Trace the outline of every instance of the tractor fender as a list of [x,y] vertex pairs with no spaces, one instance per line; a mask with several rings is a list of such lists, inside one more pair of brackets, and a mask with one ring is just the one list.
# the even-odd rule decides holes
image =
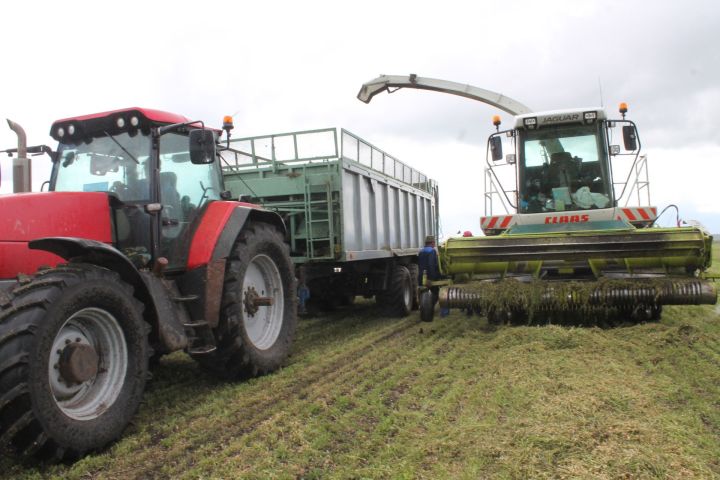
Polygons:
[[223,289],[226,262],[239,235],[248,221],[261,221],[277,227],[285,237],[286,229],[281,217],[275,212],[264,210],[253,204],[231,201],[217,201],[210,203],[192,237],[187,263],[187,273],[179,279],[179,285],[184,294],[198,295],[202,301],[189,306],[193,318],[205,320],[211,328],[218,326]]
[[247,203],[230,201],[215,201],[209,205],[194,233],[190,247],[187,263],[188,270],[207,265],[213,261],[224,259],[228,257],[239,234],[248,220],[261,221],[272,224],[281,230],[285,237],[286,229],[281,217],[277,213],[261,209],[256,205]]
[[[82,262],[104,267],[117,273],[121,279],[133,287],[135,295],[145,306],[144,313],[145,320],[152,326],[154,339],[162,343],[167,343],[163,332],[169,331],[173,332],[177,330],[176,325],[171,323],[177,321],[173,315],[159,315],[157,302],[161,300],[155,296],[159,295],[160,290],[149,285],[135,266],[124,254],[112,246],[98,241],[81,238],[67,237],[46,237],[29,242],[29,249],[48,251],[55,254],[69,261]],[[171,350],[178,349],[176,345],[165,345],[165,350]],[[178,345],[183,345],[183,339],[178,339]],[[161,294],[167,296],[163,290]]]

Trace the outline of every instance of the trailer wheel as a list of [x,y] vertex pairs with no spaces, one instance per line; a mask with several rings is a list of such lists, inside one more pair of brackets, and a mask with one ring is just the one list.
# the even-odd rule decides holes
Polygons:
[[297,324],[296,299],[296,283],[293,265],[281,233],[268,223],[249,223],[240,234],[234,247],[227,267],[219,327],[214,331],[217,341],[217,349],[213,353],[195,356],[202,365],[223,376],[233,378],[262,375],[280,368],[289,355]]
[[70,459],[103,447],[120,436],[139,406],[147,378],[149,349],[147,337],[151,327],[142,318],[143,305],[133,296],[133,289],[110,270],[87,264],[70,264],[38,273],[28,282],[13,289],[0,314],[0,443],[8,445],[21,456],[52,460]]
[[386,310],[388,315],[400,317],[404,317],[409,315],[412,309],[414,286],[411,281],[410,273],[406,267],[401,265],[395,265],[392,270],[388,288],[382,294],[378,295],[378,301]]
[[421,321],[426,322],[432,322],[434,318],[434,308],[435,304],[431,290],[425,290],[420,297],[420,317]]
[[419,266],[415,263],[410,263],[407,268],[410,274],[412,285],[414,286],[413,291],[413,297],[412,310],[418,310],[420,304],[419,281]]

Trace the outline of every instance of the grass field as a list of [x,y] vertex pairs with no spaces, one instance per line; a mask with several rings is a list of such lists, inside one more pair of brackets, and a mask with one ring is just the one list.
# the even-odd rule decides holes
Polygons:
[[148,388],[143,406],[121,440],[103,452],[89,456],[72,465],[29,467],[0,459],[0,474],[8,477],[105,478],[569,478],[720,478],[720,312],[714,307],[666,308],[662,322],[607,329],[562,327],[490,327],[483,318],[454,313],[431,324],[419,324],[417,312],[405,320],[384,319],[369,301],[352,308],[302,321],[290,365],[275,374],[245,382],[225,383],[208,376],[182,353],[164,358]]

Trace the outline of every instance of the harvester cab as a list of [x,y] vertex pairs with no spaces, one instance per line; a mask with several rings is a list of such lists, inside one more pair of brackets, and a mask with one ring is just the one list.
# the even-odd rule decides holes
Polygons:
[[[580,223],[584,229],[602,228],[645,227],[654,224],[658,210],[651,206],[618,208],[619,199],[628,197],[627,186],[632,184],[631,191],[640,188],[649,203],[648,181],[644,177],[640,186],[637,178],[628,178],[623,182],[613,182],[613,158],[631,157],[631,168],[627,169],[631,174],[637,171],[637,166],[645,164],[645,158],[640,158],[640,143],[636,125],[631,121],[625,119],[626,105],[622,104],[623,119],[609,120],[603,108],[590,108],[523,114],[514,118],[514,128],[500,131],[501,120],[497,115],[492,118],[497,131],[488,138],[485,184],[485,217],[481,217],[481,227],[486,235],[495,235],[505,232],[546,232],[576,229]],[[500,215],[493,216],[493,206],[502,208]],[[614,143],[618,137],[616,131],[621,132],[622,145]]]
[[[650,206],[646,156],[640,156],[641,145],[635,123],[626,119],[627,105],[620,104],[621,119],[609,119],[601,107],[535,113],[525,105],[501,94],[469,85],[412,75],[408,76],[382,76],[363,84],[357,98],[367,103],[380,92],[409,88],[449,93],[489,104],[514,116],[513,128],[500,131],[501,117],[492,118],[496,131],[488,137],[484,195],[485,215],[480,219],[483,237],[450,237],[439,248],[441,270],[446,280],[427,282],[425,287],[441,287],[438,296],[442,314],[455,307],[487,316],[489,321],[565,321],[592,323],[617,319],[652,320],[660,318],[663,305],[717,303],[717,287],[703,276],[711,262],[712,237],[702,228],[696,226],[656,228],[657,208]],[[432,321],[435,305],[429,290],[420,297],[421,320]],[[624,182],[614,180],[614,172],[624,168],[628,172]],[[623,165],[614,165],[612,159],[630,159]],[[628,206],[629,201],[637,199],[638,206]]]
[[29,192],[20,184],[13,195],[0,195],[0,449],[7,444],[20,455],[54,459],[72,458],[100,448],[119,437],[140,404],[150,365],[164,354],[183,349],[204,367],[225,377],[257,376],[278,369],[289,355],[296,324],[294,269],[285,240],[285,227],[279,215],[252,204],[228,200],[216,152],[220,132],[176,114],[141,108],[132,108],[54,121],[50,134],[58,143],[57,150],[20,145],[14,152],[23,157],[36,151],[50,153],[53,165],[48,192]]

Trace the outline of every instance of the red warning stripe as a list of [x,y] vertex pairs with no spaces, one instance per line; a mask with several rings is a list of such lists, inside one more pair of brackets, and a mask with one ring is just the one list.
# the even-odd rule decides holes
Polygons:
[[634,221],[637,220],[631,209],[627,208],[623,208],[622,210],[624,214],[630,221]]
[[500,228],[507,228],[507,227],[512,219],[512,216],[505,216],[500,226]]
[[491,217],[490,221],[486,227],[491,229],[494,228],[495,224],[497,223],[498,217]]
[[638,208],[637,211],[644,220],[650,220],[650,216],[646,213],[645,209],[641,208]]

